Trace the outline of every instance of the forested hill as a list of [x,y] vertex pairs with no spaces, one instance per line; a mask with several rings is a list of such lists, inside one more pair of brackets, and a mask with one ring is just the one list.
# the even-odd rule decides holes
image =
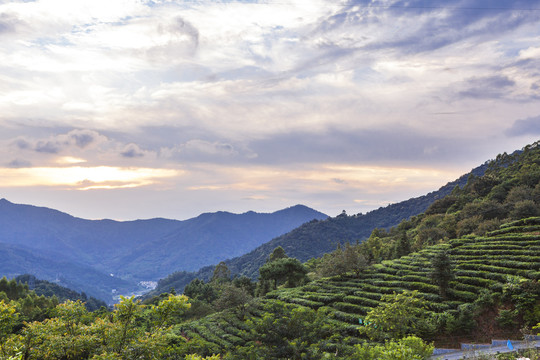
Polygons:
[[48,281],[39,279],[32,275],[24,274],[13,279],[18,283],[27,285],[29,290],[34,291],[36,295],[40,296],[51,297],[55,296],[61,304],[67,300],[75,301],[80,300],[84,302],[86,307],[89,311],[94,311],[99,309],[102,307],[107,307],[107,304],[103,301],[92,297],[88,297],[84,291],[80,293],[73,290]]
[[[487,162],[454,181],[450,182],[439,189],[422,196],[414,198],[374,210],[365,214],[349,215],[343,214],[320,221],[315,220],[305,224],[258,247],[254,250],[244,255],[225,261],[232,274],[245,275],[253,279],[257,279],[259,267],[263,265],[270,254],[276,247],[280,246],[284,249],[288,256],[296,258],[303,262],[315,257],[319,257],[336,249],[338,243],[362,241],[368,237],[375,228],[383,228],[387,229],[398,224],[403,220],[422,213],[435,201],[442,198],[451,193],[456,186],[463,187],[471,174],[478,177],[483,175],[488,166]],[[150,294],[156,294],[169,291],[170,288],[181,289],[196,277],[208,281],[213,273],[214,266],[207,266],[196,272],[178,271],[159,281],[157,288]]]

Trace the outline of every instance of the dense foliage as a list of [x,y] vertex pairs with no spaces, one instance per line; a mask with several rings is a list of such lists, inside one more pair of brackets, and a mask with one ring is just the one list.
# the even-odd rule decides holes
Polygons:
[[[505,153],[488,163],[484,176],[469,175],[466,185],[462,188],[456,186],[449,195],[433,202],[424,213],[403,221],[397,226],[388,231],[377,228],[366,242],[374,249],[370,253],[370,260],[377,262],[402,256],[404,247],[416,251],[430,245],[446,242],[451,239],[472,234],[480,236],[498,229],[501,224],[529,217],[540,215],[540,142],[527,146],[522,150],[509,155]],[[405,240],[409,244],[403,244]]]

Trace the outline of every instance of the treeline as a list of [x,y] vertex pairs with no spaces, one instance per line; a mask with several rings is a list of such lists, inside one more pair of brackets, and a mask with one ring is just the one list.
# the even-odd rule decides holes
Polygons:
[[91,297],[89,298],[83,293],[81,294],[53,283],[46,281],[37,279],[31,275],[22,275],[10,280],[5,277],[0,279],[0,301],[9,302],[16,308],[19,314],[15,328],[22,328],[24,322],[39,321],[46,319],[50,315],[50,311],[60,303],[70,300],[74,301],[79,300],[84,302],[85,306],[88,311],[94,311],[100,309],[106,309],[106,304],[102,301]]

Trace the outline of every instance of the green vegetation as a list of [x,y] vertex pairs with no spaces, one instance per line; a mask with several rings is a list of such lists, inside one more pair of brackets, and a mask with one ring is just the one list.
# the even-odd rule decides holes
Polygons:
[[259,282],[255,283],[248,277],[231,278],[231,270],[226,262],[219,263],[207,280],[193,279],[184,289],[185,296],[179,296],[173,291],[139,302],[124,297],[111,314],[107,311],[88,312],[80,302],[69,301],[63,304],[47,303],[37,318],[30,319],[21,302],[26,289],[20,284],[4,284],[5,292],[0,294],[0,336],[3,344],[0,349],[4,357],[67,359],[116,359],[125,358],[196,359],[218,355],[224,359],[427,359],[435,345],[449,346],[448,339],[483,341],[499,336],[518,337],[524,329],[540,330],[540,167],[540,147],[536,143],[515,154],[498,156],[482,177],[470,176],[464,188],[456,187],[449,195],[434,202],[425,213],[404,221],[392,229],[375,229],[367,240],[361,243],[340,245],[335,251],[303,264],[278,247],[271,251],[259,269]]
[[[169,319],[174,319],[174,315],[188,308],[187,297],[171,295],[155,306],[143,307],[132,298],[122,298],[112,313],[89,313],[81,301],[67,301],[56,306],[47,321],[26,323],[22,331],[7,338],[2,349],[4,358],[8,357],[26,359],[127,359],[153,359],[165,357],[170,351],[179,352],[183,350],[176,347],[170,337]],[[18,313],[13,312],[14,306],[0,301],[0,322],[10,324]]]
[[99,309],[102,307],[107,307],[107,304],[103,301],[92,297],[88,297],[84,292],[80,293],[54,283],[45,280],[41,280],[32,275],[26,274],[15,277],[14,280],[18,283],[27,284],[29,289],[34,291],[39,296],[51,297],[55,296],[59,302],[63,302],[67,300],[71,300],[73,301],[80,300],[84,302],[86,307],[89,311],[94,311]]
[[[540,256],[534,256],[540,249],[540,234],[530,234],[528,226],[516,221],[500,229],[512,228],[512,236],[496,231],[482,236],[470,236],[427,247],[419,251],[397,259],[384,261],[367,267],[358,275],[352,271],[332,277],[313,281],[303,286],[292,288],[283,287],[268,293],[265,298],[249,303],[245,321],[234,311],[228,310],[197,321],[182,324],[181,328],[192,337],[204,341],[210,349],[218,349],[219,353],[248,354],[266,351],[261,335],[263,331],[260,327],[253,333],[253,326],[272,323],[294,310],[312,316],[306,323],[317,323],[317,329],[321,331],[309,341],[292,335],[283,329],[282,335],[288,344],[281,344],[282,351],[292,358],[303,358],[299,355],[291,355],[290,343],[303,344],[299,351],[310,358],[324,358],[324,353],[338,354],[344,358],[353,358],[357,348],[371,349],[369,342],[395,341],[412,334],[429,342],[440,341],[453,336],[467,334],[473,339],[486,340],[499,333],[519,335],[522,327],[536,325],[540,320],[540,301],[539,280]],[[434,279],[437,273],[445,275],[446,289],[444,297]],[[488,314],[500,314],[491,318],[492,333],[481,333]],[[451,277],[447,277],[447,263],[451,263]],[[540,218],[529,219],[527,223],[540,222]],[[436,259],[443,258],[443,266],[439,267]],[[364,354],[382,349],[380,344],[378,350],[362,350]],[[273,349],[280,346],[272,344]]]

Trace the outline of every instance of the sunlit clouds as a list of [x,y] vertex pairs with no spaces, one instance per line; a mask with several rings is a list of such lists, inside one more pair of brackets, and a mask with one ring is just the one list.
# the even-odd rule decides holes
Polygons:
[[61,186],[66,189],[81,190],[126,188],[143,186],[157,183],[163,179],[181,175],[181,171],[176,170],[162,169],[136,168],[137,169],[109,167],[105,166],[93,167],[69,166],[71,167],[49,167],[5,168],[1,169],[0,181],[3,187],[21,187],[38,186],[42,187],[57,186]]
[[157,1],[135,0],[100,1],[37,0],[0,2],[0,196],[12,201],[53,207],[82,217],[99,218],[167,217],[184,218],[206,211],[270,211],[300,203],[334,215],[344,210],[355,214],[432,191],[504,151],[510,152],[538,139],[540,110],[540,0],[504,1],[460,0],[373,0]]

